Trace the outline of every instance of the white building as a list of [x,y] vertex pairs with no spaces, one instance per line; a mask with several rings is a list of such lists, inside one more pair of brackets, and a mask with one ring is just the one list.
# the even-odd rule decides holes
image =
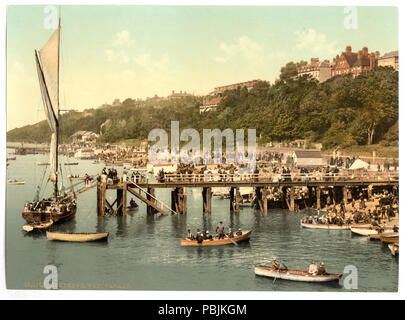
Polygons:
[[311,63],[298,69],[298,77],[302,76],[307,75],[311,78],[316,79],[320,82],[323,82],[331,78],[332,68],[331,64],[330,64],[329,60],[325,60],[322,62],[319,61],[319,58],[311,58]]
[[294,151],[292,155],[293,161],[295,167],[316,167],[325,166],[326,164],[326,159],[324,159],[319,151],[297,150],[295,151]]

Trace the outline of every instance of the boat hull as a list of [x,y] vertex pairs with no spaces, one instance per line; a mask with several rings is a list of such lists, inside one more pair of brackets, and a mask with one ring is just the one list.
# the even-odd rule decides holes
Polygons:
[[23,212],[22,215],[23,219],[24,219],[29,223],[40,223],[52,219],[55,223],[68,221],[74,218],[77,210],[76,206],[75,206],[70,208],[70,209],[63,213],[56,213],[49,211],[51,210],[37,211],[32,211],[28,210]]
[[70,233],[52,232],[48,232],[47,230],[46,235],[48,240],[55,241],[76,242],[83,242],[104,241],[108,239],[108,237],[109,233]]
[[181,243],[180,241],[181,246],[216,246],[227,245],[237,243],[245,242],[249,241],[251,234],[251,230],[244,230],[246,231],[242,231],[242,235],[231,238],[218,239],[210,240],[203,240],[203,242],[198,244],[197,240],[181,239]]
[[256,265],[254,270],[256,275],[275,279],[279,279],[292,281],[305,282],[317,283],[334,282],[339,281],[343,274],[334,274],[316,275],[312,275],[305,271],[292,269],[280,270],[276,270],[269,266],[264,266]]
[[393,237],[388,237],[382,236],[380,239],[381,242],[385,243],[394,244],[398,244],[399,242],[399,236]]
[[[358,227],[351,227],[350,229],[353,234],[364,236],[377,235],[386,232],[392,232],[393,228],[386,228],[368,227],[360,227],[356,226]],[[381,231],[382,229],[382,233]]]
[[301,226],[306,228],[315,229],[334,230],[350,230],[352,226],[355,227],[366,227],[371,225],[366,223],[362,224],[345,224],[341,225],[333,224],[314,224],[301,222]]

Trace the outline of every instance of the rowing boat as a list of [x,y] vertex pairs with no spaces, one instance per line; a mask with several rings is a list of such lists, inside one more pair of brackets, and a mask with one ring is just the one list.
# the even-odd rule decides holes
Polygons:
[[336,224],[318,224],[306,223],[301,221],[301,226],[307,228],[316,229],[335,230],[350,230],[351,227],[367,227],[371,225],[366,223],[354,224],[344,224],[340,225]]
[[198,243],[197,240],[183,239],[182,238],[180,242],[181,246],[215,246],[232,244],[239,243],[246,241],[249,241],[251,233],[251,230],[244,230],[240,236],[235,236],[232,238],[226,237],[222,239],[204,240],[203,239],[202,243]]
[[380,239],[380,241],[384,243],[397,244],[399,243],[399,236],[388,237],[382,236]]
[[307,282],[314,282],[319,283],[326,282],[339,281],[343,274],[328,274],[328,273],[321,275],[313,275],[308,273],[307,271],[291,269],[277,270],[270,266],[256,265],[254,271],[256,275],[278,279],[294,281]]
[[33,223],[25,225],[21,228],[25,231],[28,232],[35,230],[44,230],[48,228],[54,224],[53,220],[52,219],[50,220],[45,222]]
[[392,243],[388,245],[388,247],[390,250],[393,256],[395,256],[399,255],[399,244],[396,244]]
[[50,240],[62,241],[71,242],[85,242],[96,241],[107,240],[109,233],[72,233],[54,232],[50,232],[46,231],[47,239]]
[[360,227],[362,226],[358,227],[351,227],[350,229],[353,234],[355,234],[363,236],[375,235],[389,231],[392,232],[393,228],[394,227],[384,227],[368,226]]
[[7,184],[21,185],[25,184],[25,181],[23,180],[7,180]]
[[388,237],[386,238],[393,237],[398,237],[398,232],[383,232],[385,233],[375,234],[368,235],[368,238],[371,240],[381,240],[382,237]]

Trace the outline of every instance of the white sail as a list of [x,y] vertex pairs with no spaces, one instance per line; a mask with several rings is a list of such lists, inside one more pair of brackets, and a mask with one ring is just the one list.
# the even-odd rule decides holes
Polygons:
[[57,29],[53,34],[44,47],[40,51],[36,53],[37,70],[38,74],[41,92],[45,113],[49,124],[52,130],[52,136],[50,150],[50,180],[55,183],[55,193],[56,195],[57,185],[58,155],[57,156],[58,143],[59,125],[58,121],[59,115],[59,52],[60,30],[60,24]]
[[59,115],[59,52],[60,30],[59,25],[53,34],[46,44],[39,52],[41,65],[45,80],[46,85],[54,113],[57,120]]

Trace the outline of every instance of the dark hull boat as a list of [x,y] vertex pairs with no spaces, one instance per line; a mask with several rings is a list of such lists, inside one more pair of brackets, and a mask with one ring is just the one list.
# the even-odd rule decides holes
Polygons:
[[45,164],[50,166],[49,179],[53,184],[53,196],[50,198],[39,200],[39,193],[40,187],[38,187],[36,200],[26,203],[21,216],[30,224],[34,224],[43,223],[51,220],[55,223],[72,219],[76,213],[76,201],[74,192],[67,194],[59,194],[58,175],[58,156],[60,108],[59,107],[59,77],[60,21],[59,25],[43,48],[39,50],[35,50],[35,58],[39,83],[45,114],[52,133],[50,145],[50,159],[49,163],[37,163],[37,165]]

